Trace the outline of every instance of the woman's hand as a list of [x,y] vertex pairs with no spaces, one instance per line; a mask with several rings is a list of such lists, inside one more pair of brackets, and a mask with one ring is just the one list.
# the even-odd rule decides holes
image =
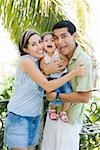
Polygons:
[[73,71],[74,71],[76,76],[84,76],[87,72],[86,67],[82,64],[78,63],[74,69]]

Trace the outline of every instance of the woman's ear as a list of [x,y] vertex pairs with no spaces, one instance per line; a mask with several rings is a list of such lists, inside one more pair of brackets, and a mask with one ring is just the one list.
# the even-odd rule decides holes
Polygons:
[[28,49],[27,48],[23,48],[23,51],[27,53],[28,51]]

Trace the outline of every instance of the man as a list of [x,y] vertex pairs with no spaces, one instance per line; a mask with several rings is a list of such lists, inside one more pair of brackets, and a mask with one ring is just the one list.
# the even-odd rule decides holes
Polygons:
[[[63,122],[59,119],[56,121],[50,120],[48,116],[47,117],[46,124],[44,130],[42,148],[42,150],[79,150],[79,135],[82,125],[84,109],[84,103],[86,103],[89,101],[90,93],[91,92],[93,87],[92,80],[92,69],[90,61],[88,56],[76,42],[76,37],[77,37],[75,25],[72,22],[68,21],[61,21],[56,24],[53,27],[54,38],[58,49],[59,49],[61,54],[67,57],[68,61],[69,59],[68,70],[71,71],[76,65],[76,64],[80,62],[81,64],[86,66],[87,70],[87,74],[85,76],[81,77],[77,77],[73,78],[70,82],[73,90],[73,92],[68,94],[64,93],[61,93],[57,94],[53,92],[48,96],[53,99],[58,98],[63,99],[64,101],[72,103],[68,111],[68,115],[69,119],[68,123]],[[52,72],[54,72],[60,69],[59,66],[57,69],[58,64],[56,62],[52,64],[47,66],[43,63],[42,67],[45,73],[48,74]]]

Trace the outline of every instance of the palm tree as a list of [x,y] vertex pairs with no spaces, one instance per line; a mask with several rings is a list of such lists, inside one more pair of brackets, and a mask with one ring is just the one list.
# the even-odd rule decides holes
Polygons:
[[[78,27],[78,33],[79,37],[78,39],[83,47],[87,50],[90,46],[89,42],[86,41],[84,36],[86,32],[87,22],[88,18],[86,17],[88,11],[90,14],[90,8],[88,3],[84,0],[80,1],[80,0],[56,0],[0,0],[0,15],[2,19],[2,23],[5,29],[6,28],[7,29],[11,36],[11,38],[15,43],[18,42],[19,36],[26,28],[33,28],[41,33],[45,32],[46,31],[51,30],[53,23],[54,25],[57,21],[68,18],[70,20],[72,19],[68,14],[66,10],[68,4],[71,11],[71,12],[74,11],[75,17],[73,17]],[[66,2],[67,2],[66,8],[64,10],[63,3]],[[72,8],[73,6],[73,10]]]
[[[93,47],[89,38],[86,33],[87,29],[87,28],[89,25],[89,17],[88,17],[91,12],[90,6],[89,3],[84,0],[80,1],[80,0],[37,0],[0,0],[0,14],[2,21],[3,26],[7,29],[11,36],[11,39],[16,43],[17,43],[20,35],[25,29],[29,28],[33,28],[41,33],[51,30],[51,29],[53,25],[54,24],[60,20],[64,19],[68,19],[75,23],[77,25],[78,31],[78,40],[83,48],[88,52],[90,51],[94,51]],[[68,8],[70,9],[70,13],[71,15],[68,14]]]
[[5,28],[6,28],[11,35],[11,39],[15,41],[13,42],[18,42],[18,40],[20,33],[24,31],[27,28],[33,28],[42,33],[45,31],[50,30],[53,24],[58,21],[65,18],[65,17],[63,14],[61,9],[60,8],[62,4],[60,1],[61,0],[4,0],[0,0],[0,14],[2,19],[2,23],[4,27]]
[[64,4],[63,5],[63,12],[67,17],[70,20],[77,26],[78,40],[83,48],[88,52],[91,48],[92,52],[94,50],[90,40],[89,36],[87,35],[88,29],[90,26],[90,16],[92,11],[89,3],[85,0],[69,0],[65,1],[67,0],[62,0]]
[[[90,56],[92,61],[93,67],[93,69],[95,73],[93,74],[97,74],[97,69],[96,71],[97,66],[97,62],[94,54],[95,52],[95,51],[92,44],[91,40],[88,35],[88,31],[90,26],[90,17],[92,17],[92,11],[89,3],[85,0],[80,0],[82,1],[78,0],[63,0],[63,7],[62,7],[64,15],[68,17],[67,18],[73,22],[77,27],[78,38],[77,39],[80,44],[83,48]],[[95,76],[94,78],[96,79]],[[94,84],[96,84],[95,82]],[[72,15],[69,15],[70,14]]]
[[[68,19],[75,23],[77,25],[78,31],[78,40],[83,48],[88,52],[93,51],[94,51],[93,47],[89,38],[86,33],[87,31],[87,27],[89,27],[89,14],[91,13],[90,4],[85,0],[60,0],[0,0],[0,14],[4,28],[7,29],[11,36],[10,36],[12,40],[16,43],[18,43],[18,40],[20,35],[25,29],[29,28],[33,28],[41,33],[51,30],[51,29],[53,25],[54,24],[60,20],[64,19]],[[68,14],[68,10],[69,8],[70,12],[71,15]]]

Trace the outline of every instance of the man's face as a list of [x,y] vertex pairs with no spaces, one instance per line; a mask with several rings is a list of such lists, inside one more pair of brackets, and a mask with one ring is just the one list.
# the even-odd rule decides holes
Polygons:
[[70,56],[72,56],[76,46],[75,43],[76,37],[76,33],[73,33],[72,35],[69,33],[67,28],[65,26],[64,28],[56,29],[54,31],[54,38],[57,48],[60,50],[61,54],[66,56],[70,58],[72,57]]

